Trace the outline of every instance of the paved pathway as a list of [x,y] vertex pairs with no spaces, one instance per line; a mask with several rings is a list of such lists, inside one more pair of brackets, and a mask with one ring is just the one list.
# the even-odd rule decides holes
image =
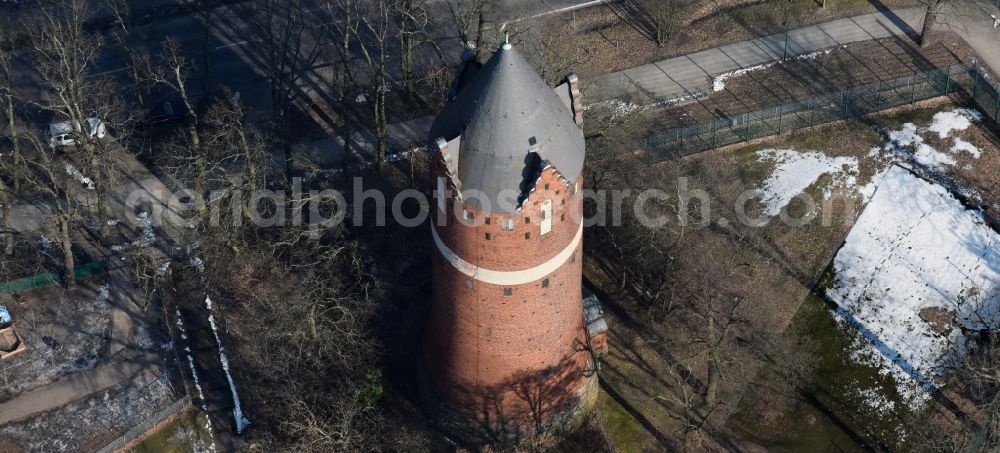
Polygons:
[[149,353],[68,375],[50,384],[21,394],[15,398],[0,405],[0,425],[32,416],[32,415],[57,408],[83,397],[112,387],[123,381],[134,378],[152,367],[160,365],[161,361],[157,354]]
[[[608,99],[639,90],[657,97],[676,98],[690,93],[710,91],[712,76],[774,61],[783,57],[805,54],[821,49],[851,43],[893,36],[916,36],[922,25],[924,8],[916,7],[881,12],[836,20],[808,27],[789,31],[787,42],[787,56],[784,51],[786,45],[784,33],[736,43],[609,74],[603,77],[591,98]],[[957,11],[953,8],[943,12],[939,28],[952,30],[962,36],[996,72],[1000,72],[1000,32],[993,31],[990,9],[996,11],[992,5],[980,2]]]

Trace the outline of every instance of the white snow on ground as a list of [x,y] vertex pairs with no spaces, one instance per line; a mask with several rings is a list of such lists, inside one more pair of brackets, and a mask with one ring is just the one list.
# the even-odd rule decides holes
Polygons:
[[66,173],[71,176],[82,184],[86,186],[88,190],[95,190],[95,186],[92,179],[83,175],[78,168],[69,163],[66,163],[65,168]]
[[48,251],[53,243],[53,241],[45,235],[41,234],[39,238],[39,244],[42,251]]
[[153,226],[151,216],[146,212],[141,212],[135,216],[142,227],[142,233],[141,237],[130,243],[125,245],[116,245],[111,247],[112,250],[118,252],[122,251],[129,247],[136,248],[141,248],[149,246],[155,242],[156,238],[155,230]]
[[966,141],[956,137],[954,140],[954,144],[950,150],[951,153],[966,152],[970,154],[977,159],[981,157],[981,150],[974,145]]
[[[191,354],[191,350],[189,346],[185,346],[186,357],[191,371],[193,384],[197,391],[199,399],[201,402],[201,408],[204,413],[208,411],[205,397],[199,379],[194,360]],[[176,324],[181,334],[182,339],[187,340],[187,336],[181,316],[180,309],[175,307],[175,312]],[[206,417],[206,425],[205,427],[211,441],[211,445],[209,447],[209,451],[216,452],[213,429],[210,417]]]
[[205,274],[205,265],[202,259],[195,256],[190,259],[188,265],[193,268],[197,271],[199,275],[204,276]]
[[[769,68],[774,65],[783,63],[792,59],[803,60],[814,60],[819,56],[829,54],[836,49],[830,48],[831,49],[819,50],[809,53],[792,56],[783,59],[757,65],[747,67],[713,76],[713,91],[717,92],[725,90],[725,81],[730,78],[744,75],[750,72]],[[848,47],[845,45],[840,48]]]
[[725,90],[725,81],[730,78],[741,76],[754,71],[766,69],[779,62],[777,61],[751,66],[728,72],[717,75],[713,77],[713,91],[717,92]]
[[955,160],[950,155],[939,152],[929,145],[925,143],[923,138],[919,134],[917,126],[912,123],[905,123],[900,130],[892,131],[888,131],[889,142],[886,146],[886,149],[896,154],[910,157],[918,163],[926,167],[934,169],[940,169],[946,165],[955,165]]
[[614,99],[608,102],[614,117],[625,116],[634,113],[643,109],[641,106],[632,102],[623,101],[616,99]]
[[[934,378],[957,364],[966,348],[966,340],[955,324],[970,330],[1000,326],[998,311],[1000,297],[1000,236],[985,224],[980,212],[968,210],[942,187],[925,181],[894,165],[886,172],[876,192],[853,228],[834,260],[835,282],[826,294],[838,307],[838,317],[855,327],[867,340],[851,353],[854,358],[880,368],[895,379],[900,396],[916,407],[928,398],[926,391],[935,388]],[[953,320],[935,326],[921,318],[920,311],[933,308]]]
[[816,151],[798,151],[790,149],[765,149],[757,152],[758,158],[762,161],[775,163],[775,169],[759,188],[763,192],[762,201],[765,207],[763,214],[772,217],[776,215],[796,196],[801,193],[818,179],[822,174],[830,174],[835,178],[831,187],[854,187],[858,173],[858,162],[856,157],[831,157]]
[[875,415],[882,417],[888,416],[892,414],[895,408],[896,403],[885,396],[884,392],[879,388],[876,387],[872,388],[858,389],[858,395],[862,400],[865,408]]
[[156,270],[155,275],[158,277],[164,277],[169,272],[171,263],[172,262],[168,261],[163,264]]
[[240,400],[232,377],[230,373],[229,363],[219,336],[212,311],[212,303],[210,298],[206,297],[205,302],[209,315],[208,319],[218,347],[220,361],[230,387],[234,404],[234,416],[237,435],[240,434],[250,423],[248,419],[242,413]]
[[[933,170],[940,170],[947,166],[951,166],[957,163],[954,155],[960,152],[967,152],[973,157],[978,159],[981,155],[981,150],[972,144],[957,137],[952,137],[954,144],[947,153],[939,151],[925,142],[921,134],[925,132],[936,132],[941,139],[945,139],[952,135],[953,131],[966,130],[972,123],[982,119],[982,114],[972,109],[958,108],[947,112],[939,112],[935,114],[929,126],[925,129],[918,128],[914,123],[904,123],[900,130],[888,131],[889,142],[884,149],[897,156],[911,159],[921,165]],[[878,152],[874,149],[869,153],[873,157],[877,156]]]
[[928,130],[932,132],[937,132],[941,139],[947,138],[953,130],[964,130],[968,128],[973,121],[977,122],[981,120],[982,116],[978,111],[965,108],[958,108],[949,112],[939,112],[934,115],[932,119],[932,123],[928,126]]

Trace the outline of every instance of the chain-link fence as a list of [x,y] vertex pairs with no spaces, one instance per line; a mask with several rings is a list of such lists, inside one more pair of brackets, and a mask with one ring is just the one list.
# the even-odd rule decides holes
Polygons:
[[182,411],[190,407],[191,403],[190,397],[186,395],[155,414],[151,417],[138,423],[138,424],[103,448],[97,451],[100,453],[112,453],[122,449],[131,442],[139,438],[147,432],[151,430],[169,417]]
[[1000,97],[995,86],[989,83],[979,65],[959,64],[944,69],[928,71],[897,79],[884,81],[747,113],[736,115],[706,123],[673,129],[651,136],[645,140],[644,147],[650,160],[655,161],[668,160],[708,150],[815,125],[851,118],[863,118],[867,115],[887,109],[954,93],[965,92],[991,118],[996,120],[1000,112]]

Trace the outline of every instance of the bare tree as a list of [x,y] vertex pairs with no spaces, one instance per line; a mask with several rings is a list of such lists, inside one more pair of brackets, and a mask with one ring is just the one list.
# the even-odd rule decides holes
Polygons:
[[426,29],[429,23],[429,18],[426,6],[426,0],[395,0],[395,7],[397,18],[396,25],[399,43],[400,61],[400,69],[408,101],[412,103],[415,98],[416,92],[413,65],[413,52],[417,47],[426,42],[430,42]]
[[[388,145],[388,134],[387,97],[390,90],[390,76],[391,50],[390,41],[393,37],[394,15],[393,0],[376,0],[359,4],[351,0],[340,0],[335,8],[341,15],[343,39],[342,44],[342,60],[346,65],[353,61],[360,61],[362,71],[352,71],[348,73],[349,81],[363,91],[359,99],[369,106],[370,122],[376,141],[375,155],[378,171],[385,170]],[[358,58],[353,58],[352,47],[357,49]]]
[[37,137],[31,137],[26,141],[31,146],[12,156],[13,164],[5,167],[22,188],[20,198],[33,201],[47,208],[48,216],[54,224],[60,248],[64,279],[67,286],[75,285],[75,259],[73,253],[73,235],[79,220],[78,215],[81,206],[87,204],[94,188],[77,174],[71,165],[62,158],[57,150],[49,146]]
[[292,168],[292,147],[296,126],[292,114],[294,102],[300,95],[299,83],[308,77],[322,54],[322,43],[316,17],[323,17],[309,12],[312,2],[304,0],[255,0],[248,5],[248,20],[252,27],[251,40],[262,58],[264,70],[270,83],[272,107],[272,114],[286,161],[286,176],[290,181]]
[[470,48],[474,50],[477,60],[481,57],[481,48],[486,44],[484,41],[487,28],[492,28],[497,21],[498,7],[498,0],[447,0],[452,23],[463,48]]
[[[97,194],[102,194],[113,185],[118,177],[115,154],[119,149],[116,143],[101,138],[96,132],[98,125],[92,125],[90,119],[94,118],[105,125],[113,125],[117,143],[123,143],[128,136],[128,128],[133,121],[130,109],[126,108],[118,87],[108,78],[94,75],[99,54],[104,47],[103,38],[84,29],[90,15],[83,0],[73,0],[39,10],[37,22],[31,25],[29,31],[29,43],[32,57],[43,87],[48,91],[45,99],[27,101],[46,111],[53,113],[56,118],[70,124],[75,145],[66,149],[71,159],[93,182]],[[99,218],[105,211],[105,196],[96,196],[94,207]]]
[[927,0],[923,23],[920,35],[920,45],[923,49],[929,47],[933,42],[933,30],[937,22],[938,17],[944,7],[948,4],[950,0]]
[[652,24],[654,39],[659,47],[665,47],[668,43],[673,34],[678,22],[677,18],[678,10],[676,0],[658,0],[651,2],[647,2],[650,20]]
[[[8,45],[8,38],[4,32],[0,30],[0,101],[4,104],[0,106],[6,136],[10,138],[10,149],[0,144],[0,160],[7,154],[12,156],[19,154],[18,133],[16,125],[15,106],[16,94],[14,88],[12,62],[12,56],[10,52],[3,50]],[[14,248],[14,235],[10,228],[10,207],[12,194],[2,179],[3,175],[0,175],[0,214],[3,218],[3,222],[0,226],[4,240],[4,253],[9,256],[13,254]]]
[[962,27],[965,23],[988,19],[982,16],[987,14],[983,8],[988,1],[984,0],[925,0],[926,4],[923,23],[918,37],[921,48],[926,48],[936,42],[935,30],[943,25],[947,27]]
[[[167,87],[179,97],[186,111],[185,125],[190,153],[194,166],[194,188],[200,194],[207,193],[208,186],[207,177],[208,157],[202,148],[199,113],[188,86],[188,80],[191,75],[192,67],[189,61],[183,53],[178,42],[172,38],[168,38],[163,42],[161,54],[155,61],[137,59],[135,63],[143,65],[142,74],[155,84]],[[200,213],[204,218],[205,212],[202,208]]]

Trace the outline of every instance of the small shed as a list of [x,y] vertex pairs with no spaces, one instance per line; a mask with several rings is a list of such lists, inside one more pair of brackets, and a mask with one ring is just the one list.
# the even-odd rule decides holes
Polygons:
[[599,356],[604,355],[608,352],[608,325],[604,315],[603,308],[599,300],[595,294],[585,287],[583,289],[583,303],[584,313],[588,336],[590,337],[591,347],[594,353]]

